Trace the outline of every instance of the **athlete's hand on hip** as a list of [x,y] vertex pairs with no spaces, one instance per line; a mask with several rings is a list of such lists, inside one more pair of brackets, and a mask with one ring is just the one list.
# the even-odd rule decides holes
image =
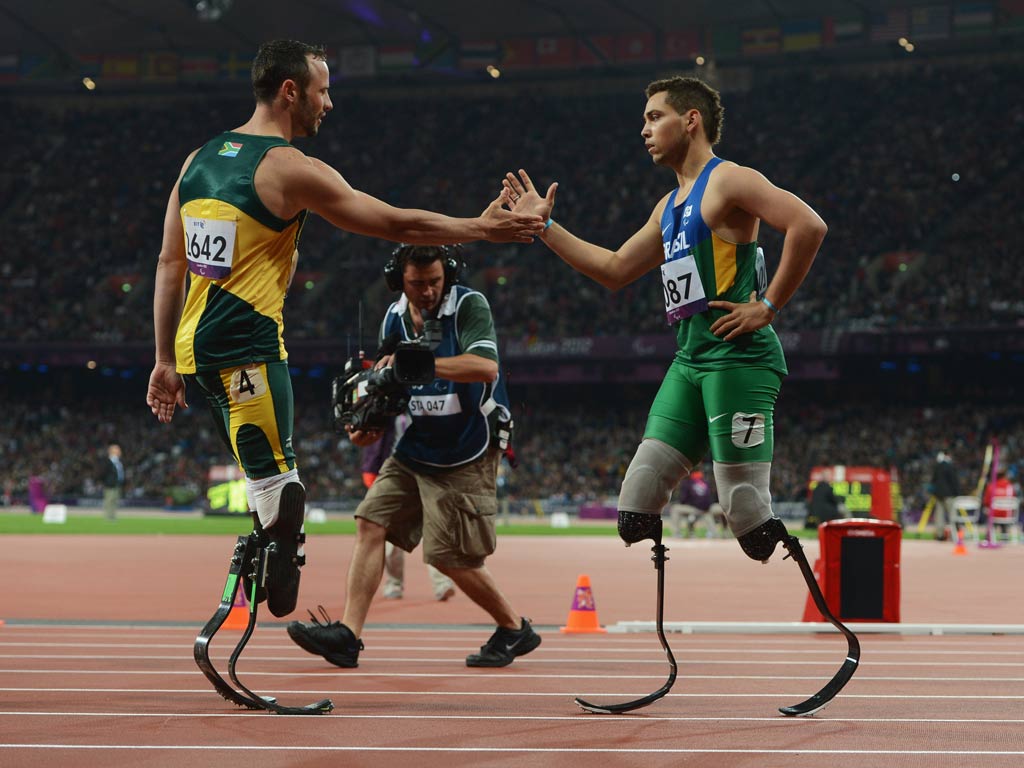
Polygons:
[[709,308],[725,310],[729,313],[716,319],[710,327],[711,332],[727,341],[731,340],[743,334],[750,333],[769,325],[774,315],[769,307],[758,300],[756,291],[751,291],[748,303],[739,303],[717,300],[708,302]]
[[508,196],[508,205],[511,210],[536,214],[542,217],[545,222],[551,217],[558,185],[556,181],[549,186],[545,196],[541,197],[529,176],[525,170],[520,169],[517,176],[509,171],[503,181],[503,187]]
[[480,220],[485,229],[484,239],[491,242],[511,242],[532,243],[534,238],[543,232],[546,219],[534,213],[517,211],[505,208],[509,200],[508,192],[503,189],[496,199],[491,202],[481,215]]
[[154,367],[150,377],[147,393],[147,403],[150,407],[152,412],[161,423],[170,423],[174,414],[175,407],[188,408],[185,398],[185,386],[183,378],[176,372],[174,364],[157,362]]

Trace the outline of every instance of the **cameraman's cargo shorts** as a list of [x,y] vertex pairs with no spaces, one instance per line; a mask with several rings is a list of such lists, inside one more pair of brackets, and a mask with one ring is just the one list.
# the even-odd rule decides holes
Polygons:
[[416,473],[393,456],[385,461],[377,478],[354,514],[386,528],[388,541],[406,552],[412,552],[422,539],[424,561],[436,567],[479,568],[496,547],[495,518],[497,509],[496,476],[501,453],[497,448],[491,448],[483,457],[471,463],[435,474]]

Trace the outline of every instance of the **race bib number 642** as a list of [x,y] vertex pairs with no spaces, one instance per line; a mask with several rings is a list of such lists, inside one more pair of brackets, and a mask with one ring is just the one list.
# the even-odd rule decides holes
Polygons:
[[230,275],[232,267],[237,227],[237,222],[184,216],[185,246],[189,269],[193,274],[212,280],[222,280]]

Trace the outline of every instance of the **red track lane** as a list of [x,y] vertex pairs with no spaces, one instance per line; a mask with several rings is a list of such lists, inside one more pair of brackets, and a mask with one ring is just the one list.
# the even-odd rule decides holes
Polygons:
[[[776,710],[814,693],[841,664],[846,644],[836,635],[669,635],[681,674],[670,696],[631,716],[584,715],[571,701],[577,693],[597,702],[630,699],[661,687],[669,668],[654,634],[564,635],[545,626],[542,647],[503,670],[468,670],[462,660],[488,637],[486,619],[462,595],[443,605],[430,602],[425,576],[411,563],[406,601],[375,603],[359,669],[339,670],[291,645],[279,622],[260,625],[239,663],[239,676],[250,688],[295,705],[330,696],[337,708],[327,716],[285,717],[243,711],[217,697],[191,660],[191,643],[222,583],[225,541],[106,538],[7,537],[30,576],[16,594],[6,595],[0,638],[0,764],[14,766],[246,766],[574,766],[586,760],[597,766],[825,766],[832,768],[887,766],[1018,766],[1024,763],[1024,637],[979,635],[913,636],[863,635],[862,667],[838,699],[813,719],[785,719]],[[514,539],[504,540],[492,567],[514,604],[542,625],[564,625],[577,573],[590,574],[602,623],[652,618],[654,578],[647,558],[605,539]],[[805,589],[790,562],[762,567],[744,560],[731,542],[677,542],[668,571],[669,620],[795,621],[802,611]],[[905,543],[903,620],[910,622],[1019,623],[1006,609],[1017,603],[1001,590],[1024,565],[1024,546],[954,558],[942,544]],[[321,541],[332,562],[304,574],[302,605],[323,602],[337,610],[343,598],[335,592],[351,541],[332,536]],[[111,552],[128,544],[150,575],[174,561],[174,581],[113,574]],[[222,672],[238,632],[222,633],[214,643],[213,657]],[[479,627],[382,627],[385,622]],[[159,620],[181,622],[185,627],[130,625]],[[109,626],[77,626],[74,620],[118,622]],[[57,625],[29,625],[32,619],[62,621]],[[148,588],[155,600],[132,600]]]

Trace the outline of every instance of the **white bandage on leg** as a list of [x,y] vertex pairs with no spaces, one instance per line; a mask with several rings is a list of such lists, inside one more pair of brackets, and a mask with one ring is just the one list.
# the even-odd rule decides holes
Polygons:
[[285,485],[292,482],[300,482],[296,468],[282,474],[258,480],[246,479],[247,496],[257,512],[261,524],[264,529],[270,528],[278,520],[281,492]]
[[735,536],[739,537],[753,530],[772,518],[771,499],[769,488],[771,462],[760,462],[736,464],[730,464],[715,462],[714,471],[719,499],[730,528]]
[[618,501],[618,510],[659,515],[668,502],[675,487],[690,471],[692,464],[681,452],[663,442],[652,439],[644,439],[639,446],[627,470],[622,484]]

